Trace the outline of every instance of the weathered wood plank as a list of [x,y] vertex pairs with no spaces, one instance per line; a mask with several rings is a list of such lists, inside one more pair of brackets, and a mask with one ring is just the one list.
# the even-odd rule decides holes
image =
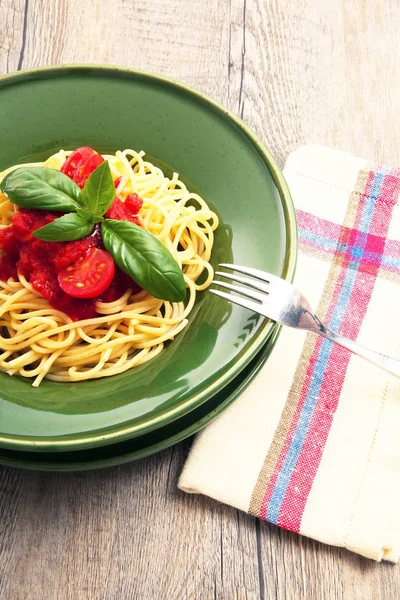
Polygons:
[[0,4],[1,17],[0,36],[0,73],[3,74],[14,71],[21,69],[26,35],[26,25],[27,21],[26,8],[26,3],[22,0],[15,0],[15,2],[4,2]]
[[[205,0],[196,3],[185,0],[56,0],[0,0],[0,74],[40,65],[76,62],[112,63],[158,72],[190,84],[213,96],[251,125],[283,164],[288,153],[301,143],[313,142],[334,146],[389,164],[400,163],[398,137],[400,84],[396,52],[400,15],[397,0],[379,3],[350,0],[342,4],[332,0]],[[146,460],[104,471],[72,474],[33,473],[0,468],[0,598],[18,600],[28,597],[53,600],[113,600],[117,598],[221,600],[321,600],[394,600],[398,595],[400,572],[397,566],[374,564],[355,555],[286,532],[205,498],[185,495],[175,488],[190,442],[186,442]]]

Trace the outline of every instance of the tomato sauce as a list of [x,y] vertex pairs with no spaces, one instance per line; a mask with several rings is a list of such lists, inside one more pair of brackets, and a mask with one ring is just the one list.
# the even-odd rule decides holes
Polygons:
[[[19,209],[12,218],[12,224],[0,231],[0,249],[2,253],[0,260],[0,280],[6,281],[11,277],[16,279],[18,272],[22,274],[37,292],[47,300],[52,307],[65,313],[74,320],[88,319],[96,316],[95,301],[110,302],[117,300],[130,288],[135,293],[141,289],[133,280],[115,265],[115,274],[108,288],[97,297],[88,299],[72,297],[63,291],[58,282],[58,274],[68,266],[73,264],[93,247],[104,250],[99,223],[95,225],[91,234],[80,240],[69,242],[46,242],[33,237],[32,232],[60,217],[63,213],[29,209]],[[139,213],[143,201],[135,194],[130,194],[124,202],[116,198],[105,216],[112,219],[127,220],[142,225]]]
[[137,194],[129,194],[123,203],[119,198],[116,198],[111,206],[108,210],[105,215],[106,218],[130,221],[141,226],[142,224],[141,218],[139,212],[143,202]]

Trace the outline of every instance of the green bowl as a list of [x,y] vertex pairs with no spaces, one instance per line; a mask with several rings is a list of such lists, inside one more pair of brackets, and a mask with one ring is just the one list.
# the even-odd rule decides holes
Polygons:
[[[69,149],[88,144],[103,153],[125,148],[144,149],[148,157],[167,172],[177,171],[190,188],[200,193],[220,216],[221,224],[216,234],[212,263],[232,262],[270,271],[287,279],[292,279],[297,255],[297,237],[295,215],[289,192],[278,166],[269,151],[241,121],[206,96],[179,84],[155,75],[110,67],[75,65],[26,71],[0,78],[0,130],[3,134],[0,149],[0,170],[26,160],[39,160],[60,148]],[[156,430],[194,410],[229,384],[255,357],[272,332],[272,322],[205,292],[199,295],[187,328],[152,362],[117,376],[77,383],[59,383],[44,381],[39,388],[32,388],[30,381],[0,373],[0,447],[26,451],[71,451],[115,443]]]
[[156,453],[178,443],[202,429],[231,404],[247,387],[258,373],[268,358],[275,345],[281,330],[281,326],[276,326],[265,345],[242,371],[227,385],[220,391],[195,409],[166,425],[148,433],[117,443],[87,449],[59,452],[27,452],[0,448],[0,464],[25,469],[44,471],[77,471],[90,470],[114,466],[137,460]]

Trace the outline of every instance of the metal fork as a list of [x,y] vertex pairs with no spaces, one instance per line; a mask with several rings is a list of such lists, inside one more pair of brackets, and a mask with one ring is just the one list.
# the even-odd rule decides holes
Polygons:
[[395,359],[363,347],[351,341],[328,329],[314,313],[309,303],[297,288],[288,282],[272,274],[255,269],[236,265],[223,263],[218,266],[244,274],[251,277],[244,277],[235,274],[217,271],[216,275],[224,277],[243,285],[237,285],[215,280],[212,283],[237,294],[227,293],[213,289],[209,290],[214,294],[241,306],[260,314],[284,325],[317,333],[338,344],[375,365],[400,378],[400,360]]

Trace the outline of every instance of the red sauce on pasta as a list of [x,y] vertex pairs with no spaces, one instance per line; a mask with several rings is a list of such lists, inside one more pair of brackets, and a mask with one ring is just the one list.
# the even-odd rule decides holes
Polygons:
[[[21,273],[37,292],[46,299],[54,308],[67,314],[74,320],[88,319],[96,316],[95,301],[110,302],[117,300],[130,288],[135,294],[141,289],[133,280],[115,265],[115,273],[110,285],[98,296],[90,299],[76,298],[69,295],[62,290],[58,282],[58,275],[62,269],[73,264],[93,247],[104,250],[99,225],[95,225],[91,234],[80,240],[69,242],[46,242],[33,237],[32,232],[60,217],[62,213],[28,209],[19,209],[12,218],[12,224],[0,230],[0,249],[4,253],[0,259],[0,279],[6,281],[10,278],[17,279],[17,272]],[[117,197],[105,215],[109,218],[130,221],[141,226],[141,218],[139,212],[142,206],[142,200],[135,194],[131,194],[123,202]],[[70,161],[70,174],[66,168],[66,174],[72,176],[76,171],[72,170]],[[79,178],[83,173],[79,171]]]

